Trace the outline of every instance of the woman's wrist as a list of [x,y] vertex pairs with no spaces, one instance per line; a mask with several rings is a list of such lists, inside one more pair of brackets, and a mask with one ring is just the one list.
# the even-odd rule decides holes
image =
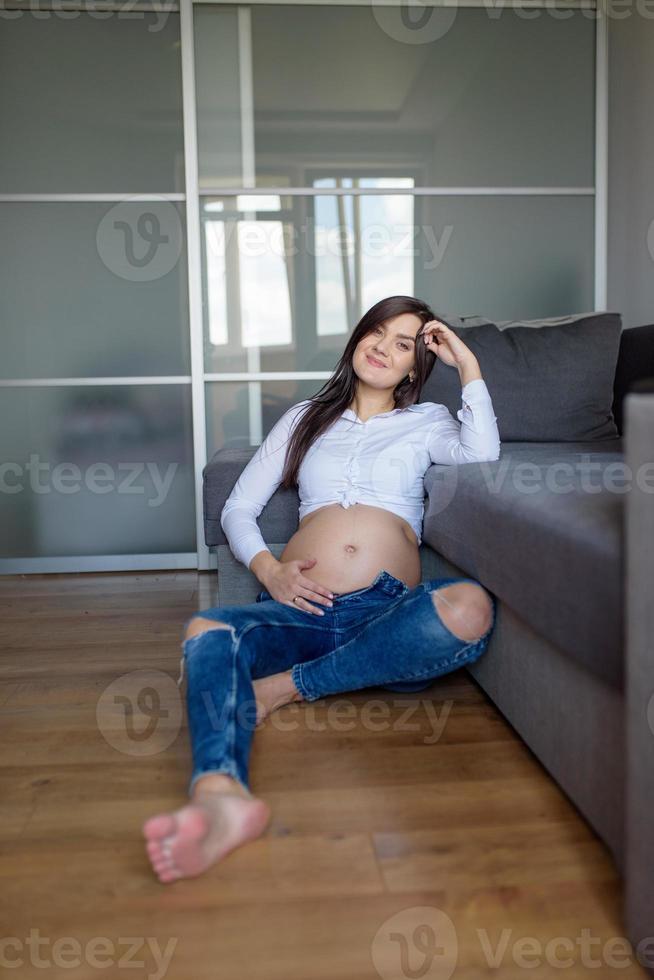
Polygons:
[[269,550],[262,550],[253,557],[250,563],[249,568],[265,588],[267,588],[267,582],[271,573],[280,563]]
[[457,365],[462,388],[472,380],[482,379],[482,376],[478,361],[473,354]]

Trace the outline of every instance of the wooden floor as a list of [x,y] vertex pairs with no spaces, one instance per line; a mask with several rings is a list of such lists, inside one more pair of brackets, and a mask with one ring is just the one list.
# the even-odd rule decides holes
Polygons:
[[23,964],[6,972],[15,978],[146,977],[173,980],[383,980],[468,978],[645,977],[622,938],[620,883],[607,850],[480,689],[463,670],[441,679],[427,691],[403,696],[373,689],[282,708],[256,734],[251,761],[251,789],[272,804],[273,820],[263,838],[235,852],[201,878],[161,886],[150,871],[142,843],[141,824],[150,815],[182,804],[189,775],[189,747],[183,708],[176,685],[182,624],[196,611],[216,604],[214,572],[10,576],[0,580],[2,679],[0,919],[6,960]]

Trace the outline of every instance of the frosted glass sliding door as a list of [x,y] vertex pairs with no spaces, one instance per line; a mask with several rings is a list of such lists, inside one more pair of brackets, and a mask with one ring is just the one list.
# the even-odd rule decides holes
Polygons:
[[257,186],[310,186],[312,171],[373,173],[378,166],[391,176],[413,176],[416,185],[556,186],[593,184],[595,21],[586,11],[541,9],[524,12],[497,5],[435,9],[418,5],[429,18],[424,30],[410,34],[401,22],[417,10],[377,6],[257,4],[249,8],[250,28],[246,38],[235,7],[199,3],[195,8],[200,185],[204,190],[245,185],[241,127],[252,117],[255,174]]
[[0,571],[79,570],[90,568],[172,567],[196,563],[192,417],[188,315],[185,187],[179,14],[171,11],[117,10],[103,12],[47,10],[32,11],[15,11],[3,20],[0,36],[0,130],[4,135],[0,166],[0,321],[3,327],[0,366]]
[[407,7],[365,4],[263,4],[246,6],[196,2],[194,13],[204,359],[208,456],[224,445],[257,444],[288,405],[317,391],[331,374],[358,319],[377,300],[395,293],[417,295],[443,313],[484,315],[498,319],[556,316],[592,309],[597,292],[595,171],[596,167],[597,17],[580,7],[517,9],[508,6],[422,7],[422,31],[407,32]]
[[505,318],[554,316],[586,311],[602,302],[606,251],[606,22],[591,0],[563,0],[557,5],[424,6],[420,30],[408,26],[406,3],[231,3],[182,0],[179,9],[146,3],[66,10],[52,0],[41,0],[38,8],[7,10],[0,33],[0,344],[0,572],[209,566],[202,528],[202,471],[207,460],[224,446],[256,446],[288,406],[315,393],[330,376],[359,317],[378,299],[397,292],[420,296],[441,312]]

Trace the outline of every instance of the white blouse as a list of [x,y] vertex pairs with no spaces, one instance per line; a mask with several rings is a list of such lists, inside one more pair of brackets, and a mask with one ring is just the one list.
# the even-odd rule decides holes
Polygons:
[[[424,474],[432,463],[456,464],[497,460],[500,454],[500,439],[490,395],[484,379],[474,379],[462,387],[462,409],[457,412],[460,425],[444,404],[425,402],[375,415],[364,422],[350,409],[346,409],[330,428],[317,439],[303,459],[298,475],[299,519],[325,505],[337,502],[344,508],[359,502],[388,510],[407,520],[421,544],[424,512]],[[295,422],[310,403],[308,399],[295,404],[282,415],[241,473],[221,512],[220,522],[233,555],[247,567],[258,552],[269,549],[262,536],[256,520],[281,482],[287,444]]]

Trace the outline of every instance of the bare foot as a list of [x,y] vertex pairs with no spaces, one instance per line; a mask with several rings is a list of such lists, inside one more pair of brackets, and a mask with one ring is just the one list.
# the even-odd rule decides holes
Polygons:
[[268,715],[283,705],[303,699],[297,690],[291,677],[291,671],[286,672],[279,673],[255,680],[253,686],[257,711],[256,718],[256,727],[259,727]]
[[248,794],[238,782],[227,777],[209,776],[197,783],[190,803],[174,812],[161,814],[150,818],[142,828],[147,842],[146,847],[153,869],[162,883],[169,883],[181,878],[198,876],[233,850],[261,835],[270,820],[271,812],[267,803]]

